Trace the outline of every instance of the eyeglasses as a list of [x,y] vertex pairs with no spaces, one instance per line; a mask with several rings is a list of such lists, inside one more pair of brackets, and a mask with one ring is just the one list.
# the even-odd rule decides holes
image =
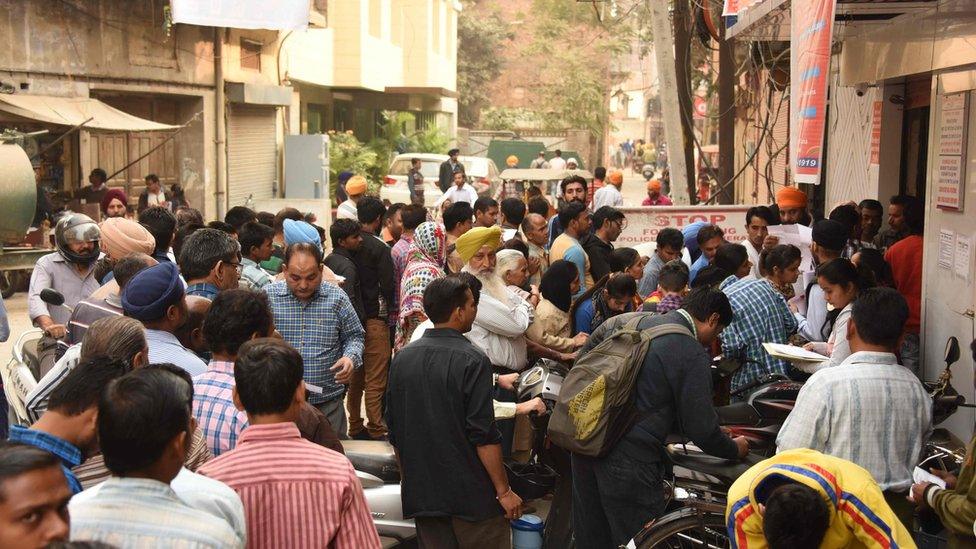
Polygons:
[[233,266],[238,273],[242,273],[243,267],[242,263],[238,262],[233,262],[225,261],[223,262],[225,265],[229,265]]
[[614,222],[622,230],[623,230],[628,226],[628,222],[626,218]]

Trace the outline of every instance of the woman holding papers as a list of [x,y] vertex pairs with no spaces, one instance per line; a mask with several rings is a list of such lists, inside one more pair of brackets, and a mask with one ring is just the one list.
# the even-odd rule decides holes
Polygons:
[[812,342],[805,345],[805,349],[824,355],[828,359],[818,363],[797,363],[797,367],[810,373],[824,367],[836,366],[845,360],[851,353],[847,337],[847,330],[853,302],[861,291],[873,286],[872,277],[866,267],[858,268],[848,259],[838,258],[821,265],[817,270],[817,280],[827,302],[832,308],[827,315],[827,321],[822,329],[826,342]]

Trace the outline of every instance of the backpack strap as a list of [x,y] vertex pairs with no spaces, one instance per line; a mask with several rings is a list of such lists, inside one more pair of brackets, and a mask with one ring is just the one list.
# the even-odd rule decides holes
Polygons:
[[643,337],[645,337],[649,340],[652,340],[660,336],[673,334],[680,335],[685,335],[694,339],[694,336],[688,328],[681,324],[673,323],[666,323],[646,329],[642,333]]

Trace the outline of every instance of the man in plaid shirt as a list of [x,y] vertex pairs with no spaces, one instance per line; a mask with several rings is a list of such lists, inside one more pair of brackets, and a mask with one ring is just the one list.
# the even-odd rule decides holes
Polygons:
[[268,337],[274,332],[274,324],[267,298],[263,293],[241,289],[233,289],[218,293],[202,326],[203,332],[212,353],[212,358],[205,373],[195,376],[193,380],[194,389],[193,414],[212,454],[217,456],[234,448],[240,433],[247,425],[245,413],[237,409],[233,401],[234,377],[234,364],[240,345],[254,337]]
[[322,411],[341,438],[346,436],[347,422],[342,400],[354,369],[362,368],[365,331],[347,295],[337,286],[322,282],[323,252],[316,246],[305,243],[296,243],[287,248],[283,270],[286,280],[276,282],[265,287],[277,329],[284,339],[300,352],[304,365],[304,379],[310,391],[309,402]]

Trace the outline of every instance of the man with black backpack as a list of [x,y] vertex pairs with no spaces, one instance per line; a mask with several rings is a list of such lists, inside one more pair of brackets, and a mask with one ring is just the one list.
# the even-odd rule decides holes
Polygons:
[[[595,361],[586,359],[586,353],[593,351],[595,358],[600,358],[603,341],[612,344],[615,332],[626,330],[639,331],[651,339],[638,370],[634,374],[632,402],[637,418],[632,425],[616,425],[612,415],[602,450],[574,452],[572,457],[573,523],[577,547],[596,548],[616,547],[626,543],[649,521],[665,513],[664,478],[669,465],[664,441],[673,432],[689,439],[708,454],[729,459],[746,456],[748,445],[743,437],[730,438],[721,429],[713,406],[709,356],[706,349],[733,319],[733,311],[725,295],[716,289],[698,288],[686,297],[681,308],[666,314],[637,313],[618,316],[605,323],[591,335],[573,370]],[[625,429],[618,440],[613,440],[612,432]],[[587,405],[578,401],[585,396],[579,392],[573,403]],[[558,405],[553,422],[560,412]],[[625,418],[635,414],[622,413]]]

